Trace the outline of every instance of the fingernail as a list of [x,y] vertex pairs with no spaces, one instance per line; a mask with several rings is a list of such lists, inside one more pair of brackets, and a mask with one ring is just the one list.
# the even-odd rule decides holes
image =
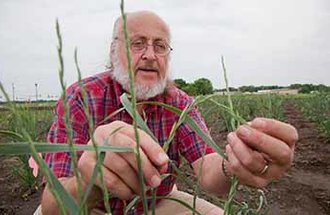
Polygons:
[[233,132],[230,132],[227,137],[227,139],[229,143],[233,143],[234,141],[234,136]]
[[155,188],[156,187],[158,187],[161,183],[161,178],[159,176],[155,175],[153,177],[152,175],[151,182],[151,186]]
[[157,160],[158,160],[159,164],[162,164],[168,162],[169,158],[167,154],[163,153],[160,153]]
[[265,126],[265,121],[259,118],[258,118],[254,120],[253,121],[253,125],[256,127],[261,128]]
[[239,126],[238,132],[239,134],[245,137],[247,137],[251,134],[251,130],[247,127],[245,126],[241,126],[240,128]]

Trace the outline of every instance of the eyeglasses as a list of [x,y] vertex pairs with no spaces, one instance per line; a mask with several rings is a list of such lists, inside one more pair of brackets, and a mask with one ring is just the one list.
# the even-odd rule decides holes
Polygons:
[[130,44],[130,48],[133,53],[143,53],[147,50],[148,46],[152,46],[153,48],[154,53],[158,56],[165,56],[171,52],[173,50],[165,40],[159,39],[153,41],[152,44],[148,44],[148,39],[144,37],[140,37],[140,38],[133,39]]

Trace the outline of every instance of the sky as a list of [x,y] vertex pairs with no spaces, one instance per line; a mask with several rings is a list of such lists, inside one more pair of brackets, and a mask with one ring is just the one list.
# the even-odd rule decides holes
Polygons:
[[[171,54],[170,71],[172,79],[181,78],[189,82],[203,77],[211,80],[215,88],[223,88],[224,84],[220,58],[224,55],[230,86],[236,87],[247,85],[274,85],[287,86],[294,83],[309,83],[330,85],[330,0],[207,0],[126,0],[125,5],[126,11],[151,10],[161,16],[169,25],[171,32],[171,45],[174,49]],[[58,17],[62,33],[65,70],[65,81],[67,86],[77,80],[77,74],[74,64],[74,48],[78,48],[79,63],[83,76],[86,77],[103,71],[108,61],[109,48],[114,20],[120,15],[120,0],[100,0],[96,1],[78,0],[28,0],[0,0],[0,80],[12,98],[13,86],[16,99],[35,99],[36,88],[42,98],[57,97],[61,93],[58,75],[59,62],[56,49],[57,43],[55,28],[55,21]]]

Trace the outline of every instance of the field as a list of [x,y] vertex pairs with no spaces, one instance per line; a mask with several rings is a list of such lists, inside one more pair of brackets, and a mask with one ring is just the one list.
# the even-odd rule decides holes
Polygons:
[[[292,124],[297,128],[300,138],[297,144],[293,168],[281,180],[275,181],[263,190],[267,198],[267,203],[263,208],[261,214],[286,214],[290,215],[303,214],[330,214],[330,162],[329,158],[330,150],[330,94],[319,95],[313,95],[284,96],[268,95],[233,96],[234,106],[243,118],[248,119],[258,116],[276,118]],[[34,180],[26,164],[27,157],[11,157],[0,155],[0,182],[4,185],[0,187],[0,214],[32,214],[38,204],[40,196],[40,179]],[[34,106],[28,108],[23,104],[20,111],[26,124],[22,125],[14,119],[8,110],[0,109],[0,130],[9,130],[13,131],[20,126],[25,126],[36,141],[44,141],[46,132],[51,122],[52,110],[47,107],[38,108]],[[201,105],[200,109],[210,129],[213,138],[219,145],[224,146],[230,119],[226,113],[208,102]],[[239,192],[236,198],[239,202],[245,202],[248,208],[255,208],[259,195],[254,189],[240,187]],[[17,137],[6,135],[0,136],[0,142],[17,141]],[[191,187],[180,181],[180,188],[190,192]],[[226,104],[226,97],[219,96],[215,99],[221,103]],[[186,177],[193,178],[187,170]],[[206,198],[210,198],[207,194],[201,194]]]

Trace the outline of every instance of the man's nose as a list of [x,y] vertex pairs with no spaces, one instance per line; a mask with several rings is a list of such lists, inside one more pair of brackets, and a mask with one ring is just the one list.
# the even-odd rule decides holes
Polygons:
[[150,45],[148,44],[142,56],[143,59],[151,60],[155,60],[156,58],[156,56],[153,45]]

